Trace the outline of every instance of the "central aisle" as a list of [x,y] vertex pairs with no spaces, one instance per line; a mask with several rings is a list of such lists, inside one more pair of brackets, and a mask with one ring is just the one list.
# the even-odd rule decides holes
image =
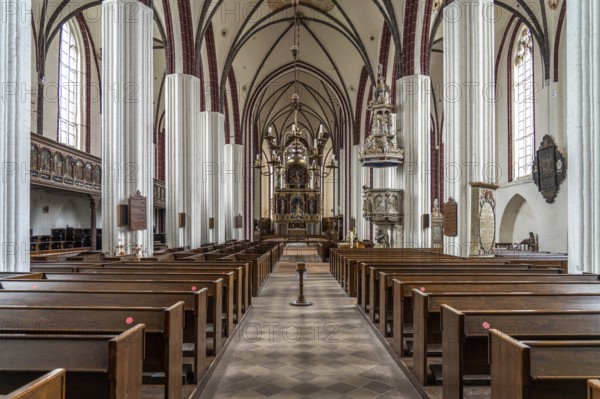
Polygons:
[[310,260],[300,256],[293,256],[295,248],[286,248],[286,256],[278,263],[276,271],[272,274],[237,333],[231,340],[206,386],[200,398],[320,398],[421,398],[402,371],[389,354],[359,311],[328,271],[328,263],[307,263],[308,277],[305,283],[305,296],[315,305],[308,307],[295,307],[288,304],[298,296],[298,284],[295,261]]

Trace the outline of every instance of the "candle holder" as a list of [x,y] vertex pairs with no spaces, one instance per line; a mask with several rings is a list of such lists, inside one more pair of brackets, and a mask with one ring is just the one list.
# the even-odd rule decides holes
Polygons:
[[310,306],[314,304],[308,301],[307,301],[304,295],[303,286],[304,275],[306,272],[306,267],[305,263],[298,263],[297,271],[299,274],[299,295],[297,300],[293,302],[290,302],[290,305],[295,306]]

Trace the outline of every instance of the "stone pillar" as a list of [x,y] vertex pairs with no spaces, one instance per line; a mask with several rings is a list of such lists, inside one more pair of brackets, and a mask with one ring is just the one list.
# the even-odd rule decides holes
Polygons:
[[468,0],[456,0],[444,9],[444,90],[443,94],[445,113],[444,129],[445,159],[445,184],[446,190],[444,202],[451,198],[457,202],[457,236],[445,237],[445,253],[467,256],[479,254],[480,245],[478,235],[474,230],[480,199],[472,195],[470,183],[495,183],[499,177],[495,162],[495,89],[494,72],[495,68],[494,51],[494,9],[493,0],[482,0],[475,2]]
[[[165,111],[166,133],[165,145],[166,161],[165,179],[166,189],[166,232],[167,244],[170,248],[185,246],[196,248],[200,246],[205,238],[202,234],[202,226],[208,222],[203,207],[199,206],[204,200],[204,192],[201,180],[202,145],[199,135],[200,81],[197,77],[181,74],[173,74],[166,77],[165,92]],[[180,224],[180,215],[185,221],[183,225]]]
[[[244,203],[244,182],[246,178],[244,166],[244,146],[237,144],[226,144],[224,150],[224,162],[221,167],[221,173],[222,193],[221,202],[224,202],[225,236],[226,240],[234,239],[241,240],[244,236],[243,225]],[[241,216],[242,222],[242,226],[236,226],[236,221],[239,222],[237,216]]]
[[[370,223],[363,217],[363,206],[364,202],[363,195],[363,186],[369,186],[370,168],[356,167],[352,167],[352,186],[351,201],[353,210],[352,212],[356,222],[356,230],[358,238],[362,240],[370,238]],[[352,148],[352,165],[358,165],[360,161],[359,160],[361,145],[354,145]]]
[[431,247],[431,239],[430,228],[424,225],[423,215],[429,215],[431,211],[430,156],[431,118],[430,113],[431,91],[431,81],[428,76],[420,75],[414,75],[405,77],[397,81],[398,105],[397,114],[399,130],[399,147],[404,148],[404,163],[402,167],[402,187],[404,191],[404,207],[403,238],[405,247],[427,248]]
[[28,177],[30,161],[30,119],[32,79],[31,81],[32,38],[30,16],[25,12],[31,9],[31,1],[15,2],[2,2],[0,27],[0,83],[3,85],[0,92],[0,161],[2,177],[0,184],[0,256],[0,271],[29,271],[30,185]]
[[[153,253],[153,179],[154,161],[152,132],[153,122],[153,61],[152,54],[153,10],[136,0],[104,0],[103,5],[102,46],[103,50],[102,65],[103,72],[102,131],[102,159],[104,172],[102,186],[103,252],[107,254],[111,253],[115,245],[120,243],[125,246],[125,253],[131,253],[134,246],[141,245],[148,256]],[[133,231],[127,226],[118,226],[117,215],[118,205],[127,205],[130,197],[138,192],[147,199],[146,208],[147,229]]]
[[90,205],[90,236],[91,234],[90,249],[92,251],[96,251],[97,247],[97,208],[99,197],[94,195],[89,195]]
[[600,55],[597,49],[600,45],[600,38],[598,34],[598,23],[600,16],[600,4],[595,1],[579,1],[568,3],[567,24],[567,107],[568,175],[568,232],[569,272],[578,272],[600,273],[600,161],[597,156],[600,152],[600,70]]
[[[204,207],[204,212],[208,218],[214,218],[214,228],[208,229],[208,222],[201,227],[207,234],[202,234],[203,242],[223,243],[225,240],[225,208],[223,199],[231,194],[224,192],[224,187],[221,183],[221,169],[224,159],[225,136],[224,134],[225,126],[223,114],[215,112],[200,112],[200,129],[199,136],[202,150],[202,163],[198,166],[201,170],[200,179],[200,183],[204,197],[204,201],[196,205]],[[203,237],[207,237],[206,241]]]

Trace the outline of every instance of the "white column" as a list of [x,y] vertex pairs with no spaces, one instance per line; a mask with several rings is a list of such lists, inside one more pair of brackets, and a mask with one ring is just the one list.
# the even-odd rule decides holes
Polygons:
[[469,183],[496,183],[495,159],[494,50],[494,15],[493,0],[482,0],[475,2],[468,0],[456,0],[444,9],[444,90],[443,94],[445,114],[444,131],[445,155],[445,202],[451,197],[457,202],[457,225],[458,236],[445,238],[446,253],[468,255],[479,249],[478,234],[473,234],[472,228],[478,228],[479,223],[472,219],[475,215],[477,198],[473,198]]
[[29,253],[30,199],[30,183],[28,177],[30,162],[30,116],[32,83],[31,76],[31,46],[32,38],[30,18],[26,11],[31,9],[31,1],[16,2],[2,2],[0,26],[0,102],[0,161],[2,177],[0,184],[0,243],[0,271],[29,271]]
[[[201,226],[207,222],[202,207],[198,206],[204,199],[202,191],[202,185],[198,184],[201,170],[198,166],[202,161],[202,147],[199,137],[200,80],[194,76],[182,74],[167,75],[165,84],[166,158],[166,222],[167,244],[170,248],[185,246],[196,248],[200,246],[202,242]],[[185,218],[184,226],[180,226],[180,214]]]
[[[134,245],[142,245],[148,256],[153,252],[153,178],[154,160],[152,135],[153,119],[152,95],[153,89],[152,34],[153,30],[153,11],[136,0],[104,0],[103,5],[102,45],[103,51],[102,63],[103,75],[102,152],[103,172],[102,208],[103,226],[103,252],[109,254],[119,242],[124,245],[126,254]],[[139,191],[147,200],[146,216],[147,230],[131,231],[128,226],[117,226],[117,205],[128,205],[128,199]]]
[[400,147],[404,149],[404,164],[402,168],[402,187],[404,191],[404,213],[403,232],[404,246],[408,247],[427,248],[431,246],[431,238],[430,229],[423,226],[423,215],[430,214],[431,207],[430,160],[430,143],[431,127],[430,104],[431,98],[430,77],[422,75],[414,75],[405,77],[397,81],[398,105],[397,115],[400,134]]
[[200,128],[199,135],[203,152],[203,162],[197,166],[201,168],[200,183],[202,187],[204,198],[202,202],[196,205],[205,208],[205,213],[208,218],[214,218],[214,228],[208,230],[208,222],[202,226],[203,232],[205,228],[206,234],[202,234],[203,242],[223,243],[225,240],[225,208],[223,199],[230,194],[224,192],[224,187],[221,183],[221,176],[220,169],[224,161],[224,156],[225,138],[224,134],[225,120],[223,114],[214,112],[200,112]]
[[569,211],[568,216],[569,272],[600,273],[600,267],[600,176],[600,160],[596,154],[600,154],[600,54],[598,50],[600,43],[600,34],[598,22],[600,17],[600,4],[596,1],[586,0],[569,3],[567,17],[567,106],[568,176],[568,191]]
[[243,227],[235,227],[236,216],[241,215],[243,224],[244,204],[244,180],[251,177],[244,176],[244,146],[236,144],[226,144],[224,150],[224,162],[221,167],[221,177],[222,187],[224,195],[220,200],[224,202],[225,208],[224,214],[225,220],[225,240],[236,239],[238,240],[243,239],[244,235]]
[[363,186],[369,186],[370,168],[360,167],[359,157],[360,155],[361,145],[354,145],[352,148],[352,163],[357,166],[352,168],[352,195],[353,213],[356,220],[356,232],[359,239],[369,239],[370,235],[370,224],[363,216]]
[[349,228],[349,223],[350,219],[348,213],[346,212],[344,198],[345,198],[346,176],[346,153],[344,149],[339,150],[339,169],[336,170],[335,183],[335,210],[336,214],[342,214],[344,217],[344,238]]

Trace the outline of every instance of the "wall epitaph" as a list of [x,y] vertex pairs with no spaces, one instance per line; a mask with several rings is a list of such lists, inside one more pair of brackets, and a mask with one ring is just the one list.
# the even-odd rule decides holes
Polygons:
[[457,222],[457,203],[451,196],[448,201],[444,205],[444,224],[443,228],[445,236],[450,236],[455,237],[458,235]]
[[140,191],[137,191],[136,195],[129,198],[129,222],[131,230],[147,230],[147,208],[147,198],[141,195]]
[[533,166],[532,175],[534,182],[545,199],[547,203],[553,203],[558,192],[560,185],[564,180],[566,176],[566,161],[563,155],[558,149],[552,137],[548,135],[545,135],[534,159]]

